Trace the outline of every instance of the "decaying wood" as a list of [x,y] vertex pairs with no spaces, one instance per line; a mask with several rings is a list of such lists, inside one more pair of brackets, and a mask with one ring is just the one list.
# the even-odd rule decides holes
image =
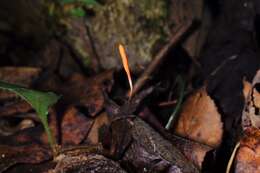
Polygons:
[[145,172],[144,170],[151,172],[162,172],[167,170],[174,173],[180,172],[181,173],[194,173],[199,172],[198,168],[191,162],[170,142],[163,137],[146,123],[138,117],[131,118],[133,113],[144,97],[153,90],[149,89],[144,91],[138,96],[134,97],[132,100],[133,103],[129,102],[124,105],[120,107],[115,103],[111,100],[107,100],[107,113],[112,117],[112,121],[109,130],[110,128],[112,132],[111,137],[110,154],[116,156],[117,160],[118,159],[122,158],[122,164],[127,166],[129,170],[134,170],[137,172]]
[[[162,172],[169,169],[175,169],[174,173],[180,172],[181,173],[190,173],[190,172],[194,173],[199,172],[198,168],[182,154],[179,149],[175,147],[172,143],[165,139],[151,127],[139,118],[135,118],[132,122],[131,133],[133,140],[128,149],[127,149],[123,158],[123,164],[131,164],[130,169],[131,167],[139,172],[143,169],[145,169],[149,172]],[[140,165],[141,162],[144,165]]]
[[207,145],[202,144],[189,139],[184,138],[174,135],[166,135],[168,140],[175,146],[191,161],[199,168],[202,169],[203,163],[207,153],[208,152],[213,149],[213,148]]
[[127,173],[120,166],[119,164],[113,161],[108,159],[101,155],[94,154],[90,154],[88,155],[68,156],[61,156],[60,160],[56,166],[54,170],[51,170],[47,173],[83,173],[87,172],[96,173]]

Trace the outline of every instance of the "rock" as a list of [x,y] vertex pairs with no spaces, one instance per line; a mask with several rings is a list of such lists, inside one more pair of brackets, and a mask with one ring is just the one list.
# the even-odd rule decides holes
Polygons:
[[167,18],[167,2],[163,0],[146,0],[142,1],[134,0],[107,0],[105,4],[99,6],[95,9],[96,15],[88,21],[90,25],[90,33],[93,38],[102,67],[107,69],[116,67],[117,68],[121,68],[121,63],[119,58],[116,58],[117,54],[117,44],[120,43],[124,44],[128,50],[129,62],[133,70],[138,69],[138,65],[141,66],[150,62],[153,56],[154,47],[161,41],[166,39],[169,34],[169,22],[166,22]]

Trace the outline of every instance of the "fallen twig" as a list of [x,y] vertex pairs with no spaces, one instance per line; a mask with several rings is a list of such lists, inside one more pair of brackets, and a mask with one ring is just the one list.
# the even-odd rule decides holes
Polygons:
[[176,100],[171,101],[163,102],[162,102],[157,105],[160,107],[165,107],[172,106],[177,105],[175,104],[179,101]]
[[181,39],[185,33],[189,30],[192,25],[192,21],[188,21],[180,27],[180,29],[174,35],[170,40],[169,43],[164,46],[158,53],[154,58],[152,62],[150,63],[148,67],[144,72],[139,78],[135,84],[133,88],[133,90],[132,95],[136,94],[143,86],[151,76],[151,75],[156,68],[158,68],[158,66],[162,61],[171,48],[175,47],[177,44]]

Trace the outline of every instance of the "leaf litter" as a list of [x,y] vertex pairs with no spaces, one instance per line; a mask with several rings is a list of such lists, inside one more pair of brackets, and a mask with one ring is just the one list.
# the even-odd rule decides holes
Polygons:
[[[127,92],[125,73],[116,70],[104,71],[98,67],[99,59],[98,55],[87,65],[91,64],[86,70],[78,58],[82,55],[87,56],[86,51],[91,47],[89,41],[85,36],[88,30],[81,20],[75,20],[74,25],[67,25],[74,34],[81,37],[68,37],[66,41],[56,37],[45,47],[39,53],[43,58],[37,63],[37,67],[21,67],[17,60],[17,53],[10,56],[15,65],[0,68],[0,79],[6,82],[15,83],[15,87],[6,83],[1,83],[3,87],[7,87],[24,96],[29,94],[31,105],[23,101],[13,94],[5,91],[0,91],[0,172],[38,172],[89,172],[171,172],[175,173],[184,172],[206,172],[207,166],[215,165],[209,172],[221,170],[229,163],[228,172],[259,172],[259,99],[259,83],[257,75],[251,84],[242,79],[251,79],[258,67],[255,52],[252,48],[251,42],[246,40],[247,36],[242,30],[250,31],[253,27],[249,27],[250,21],[240,28],[240,20],[235,24],[225,23],[219,26],[233,26],[225,29],[226,35],[218,31],[219,27],[214,28],[214,33],[208,26],[211,22],[208,11],[203,13],[202,1],[190,3],[175,1],[173,7],[177,9],[171,14],[178,28],[187,22],[177,34],[168,40],[168,44],[159,51],[160,56],[156,56],[156,64],[152,59],[150,66],[137,68],[143,68],[143,75],[135,71],[130,72],[128,61],[136,57],[132,57],[128,60],[124,47],[120,46],[120,52],[130,88],[130,99],[126,98]],[[38,106],[45,102],[41,99],[31,99],[37,95],[43,97],[43,93],[37,91],[52,91],[63,96],[59,103],[49,109],[48,120],[46,112],[48,103],[43,110]],[[47,136],[36,112],[45,113],[44,121],[47,122],[54,138],[57,142],[59,151],[56,156],[49,147]],[[228,6],[231,1],[221,3],[229,7],[222,9],[233,9],[232,14],[226,12],[230,18],[235,14],[235,22],[240,18],[235,8],[239,9],[243,7],[247,10],[238,10],[242,13],[251,12],[244,4],[240,6]],[[179,74],[187,84],[180,93],[172,87],[172,82]],[[191,69],[203,72],[204,84],[197,86],[190,81],[197,75]],[[194,15],[202,20],[202,26],[197,30],[192,28]],[[173,63],[170,69],[164,68],[173,59],[178,59],[178,54],[183,51],[182,46],[187,52],[180,56],[181,61]],[[203,50],[202,46],[209,32],[209,46]],[[181,63],[190,57],[193,63],[191,67]],[[168,121],[172,111],[177,112],[173,121]],[[73,14],[81,16],[85,15],[81,8]],[[242,37],[229,37],[234,33],[242,34]],[[166,76],[161,76],[155,71],[165,71]],[[162,101],[168,105],[164,107],[157,107]],[[137,77],[137,81],[145,81],[137,84],[131,81]],[[170,131],[163,128],[169,122]],[[227,154],[234,148],[233,156]],[[230,150],[226,155],[222,155],[226,150]],[[156,77],[165,80],[156,81]],[[18,89],[17,85],[22,86],[22,90]],[[76,64],[77,68],[69,69]],[[237,57],[230,61],[229,57]],[[222,17],[220,23],[226,20]],[[240,147],[234,147],[237,142]],[[231,162],[225,162],[230,157]],[[191,57],[183,56],[188,53]],[[35,64],[34,60],[28,64]],[[200,51],[203,52],[200,59]],[[240,86],[244,83],[244,89]],[[239,121],[242,115],[242,123]],[[58,56],[63,57],[60,61]],[[243,49],[245,44],[247,49]]]

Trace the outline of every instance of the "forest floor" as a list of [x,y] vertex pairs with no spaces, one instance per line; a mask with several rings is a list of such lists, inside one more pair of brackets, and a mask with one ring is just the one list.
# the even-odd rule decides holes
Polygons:
[[[141,2],[126,5],[120,1],[85,1],[91,6],[74,1],[64,4],[38,0],[32,0],[27,3],[17,0],[17,5],[11,5],[9,1],[3,0],[0,4],[0,80],[12,84],[36,91],[51,92],[60,96],[59,101],[48,109],[48,124],[54,141],[52,146],[44,128],[42,119],[34,107],[45,105],[47,101],[36,94],[30,97],[35,99],[32,103],[22,99],[12,92],[0,89],[0,173],[83,173],[87,172],[106,173],[147,173],[216,173],[222,172],[251,173],[260,173],[260,76],[259,39],[260,3],[256,0],[218,0],[213,2],[198,0],[193,2],[180,0],[169,0],[169,15],[153,12],[164,7],[164,1],[150,1],[152,9],[144,10]],[[123,8],[126,14],[119,10],[119,6]],[[164,41],[155,44],[155,39]],[[109,16],[107,20],[100,20],[105,16]],[[112,11],[120,14],[112,15]]]

